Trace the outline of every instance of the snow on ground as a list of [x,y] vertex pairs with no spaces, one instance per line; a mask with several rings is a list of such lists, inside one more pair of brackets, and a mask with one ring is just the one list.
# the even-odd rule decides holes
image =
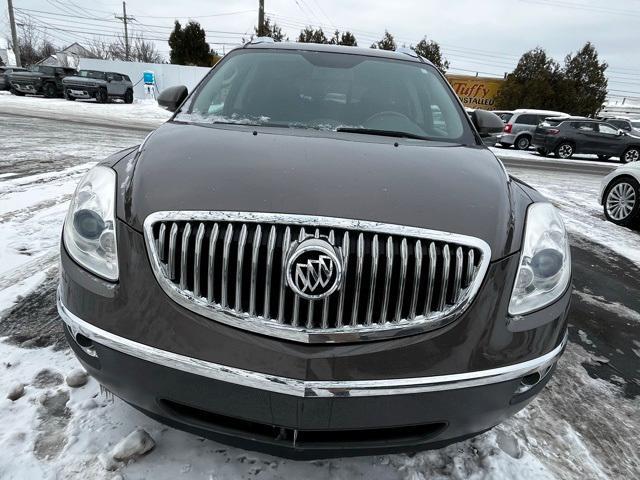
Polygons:
[[597,155],[575,155],[570,159],[561,159],[554,156],[544,157],[538,154],[533,150],[519,150],[512,148],[490,147],[490,149],[498,158],[502,159],[521,160],[536,161],[542,164],[546,164],[551,165],[555,164],[564,165],[593,165],[618,166],[620,162],[615,158],[605,161],[599,161]]
[[73,121],[108,126],[140,128],[150,130],[158,126],[169,118],[171,113],[159,107],[154,100],[137,100],[132,104],[117,103],[99,104],[93,100],[79,101],[73,102],[58,98],[52,99],[33,96],[18,97],[5,92],[0,92],[0,113],[29,116],[48,119]]
[[613,224],[605,219],[603,209],[598,200],[601,178],[595,175],[571,174],[510,168],[508,172],[523,180],[538,190],[560,209],[566,226],[570,233],[576,233],[608,248],[640,265],[640,235],[636,231]]

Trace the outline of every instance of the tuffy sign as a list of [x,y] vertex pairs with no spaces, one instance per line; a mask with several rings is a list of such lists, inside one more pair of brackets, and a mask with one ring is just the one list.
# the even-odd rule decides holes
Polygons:
[[447,79],[466,108],[493,110],[495,109],[495,98],[504,80],[497,78],[480,77],[459,75],[446,75]]

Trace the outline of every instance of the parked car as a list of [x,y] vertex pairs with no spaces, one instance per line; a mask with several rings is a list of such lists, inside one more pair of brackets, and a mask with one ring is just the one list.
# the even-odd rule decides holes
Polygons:
[[107,72],[91,70],[80,70],[77,75],[69,76],[63,79],[64,95],[67,100],[73,101],[77,99],[86,99],[95,98],[98,103],[105,103],[114,98],[122,98],[124,102],[129,104],[133,102],[133,85],[129,77],[126,75],[113,72]]
[[603,118],[602,120],[617,128],[629,133],[636,135],[640,135],[640,121],[637,121],[634,126],[634,122],[632,120],[620,118]]
[[571,273],[569,242],[559,213],[539,192],[509,176],[479,135],[500,131],[503,124],[494,114],[477,109],[468,117],[448,82],[432,63],[408,53],[317,44],[275,43],[259,39],[225,55],[189,96],[183,85],[163,90],[157,103],[176,114],[138,145],[111,156],[86,174],[73,196],[63,229],[58,305],[69,344],[88,372],[110,391],[151,416],[176,427],[232,444],[297,458],[358,455],[439,447],[485,431],[524,407],[546,384],[566,343]]
[[[482,135],[483,142],[486,146],[493,147],[496,145],[497,141],[497,133],[494,133],[490,134]],[[465,106],[465,110],[470,117],[471,117],[475,109],[467,108]],[[493,112],[491,112],[495,114],[497,113]]]
[[519,109],[514,111],[512,116],[508,119],[503,129],[503,133],[499,135],[498,141],[501,146],[506,147],[514,146],[517,150],[527,150],[530,146],[536,126],[548,117],[565,117],[569,115],[561,112],[547,111],[543,110]]
[[503,110],[493,110],[492,113],[493,113],[500,117],[505,124],[510,120],[514,113],[513,111]]
[[599,199],[601,205],[603,205],[605,217],[610,221],[622,226],[635,228],[640,227],[640,162],[634,162],[619,167],[604,178],[601,184]]
[[571,117],[567,118],[549,118],[537,127],[534,135],[533,144],[539,154],[545,156],[552,152],[559,158],[567,159],[576,153],[587,154],[596,154],[602,160],[606,160],[612,157],[617,157],[624,163],[639,161],[640,157],[640,137],[623,131],[608,123],[582,117]]
[[27,71],[12,72],[9,76],[10,89],[13,94],[20,96],[27,94],[40,95],[50,98],[62,96],[63,91],[62,80],[65,76],[76,74],[76,70],[72,68],[39,65],[32,67]]
[[0,90],[8,90],[10,89],[8,78],[11,73],[16,72],[24,71],[27,70],[19,67],[7,66],[0,66]]

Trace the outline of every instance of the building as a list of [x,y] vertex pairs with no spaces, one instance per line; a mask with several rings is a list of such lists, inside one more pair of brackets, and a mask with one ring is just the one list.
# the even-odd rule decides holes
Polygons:
[[93,58],[91,52],[81,45],[76,42],[38,62],[39,65],[66,67],[78,68],[80,58]]

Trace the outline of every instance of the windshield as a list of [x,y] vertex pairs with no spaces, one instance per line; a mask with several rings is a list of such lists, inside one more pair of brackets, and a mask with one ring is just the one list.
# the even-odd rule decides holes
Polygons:
[[640,120],[631,120],[630,122],[633,128],[638,129],[640,129]]
[[372,134],[390,134],[405,133],[410,137],[449,141],[473,141],[471,131],[455,98],[441,76],[431,66],[418,63],[339,53],[296,51],[238,51],[225,59],[209,76],[196,94],[188,113],[178,115],[176,120],[200,123],[234,123],[341,131]]
[[79,71],[78,76],[88,78],[105,80],[105,72],[86,70],[83,70]]

